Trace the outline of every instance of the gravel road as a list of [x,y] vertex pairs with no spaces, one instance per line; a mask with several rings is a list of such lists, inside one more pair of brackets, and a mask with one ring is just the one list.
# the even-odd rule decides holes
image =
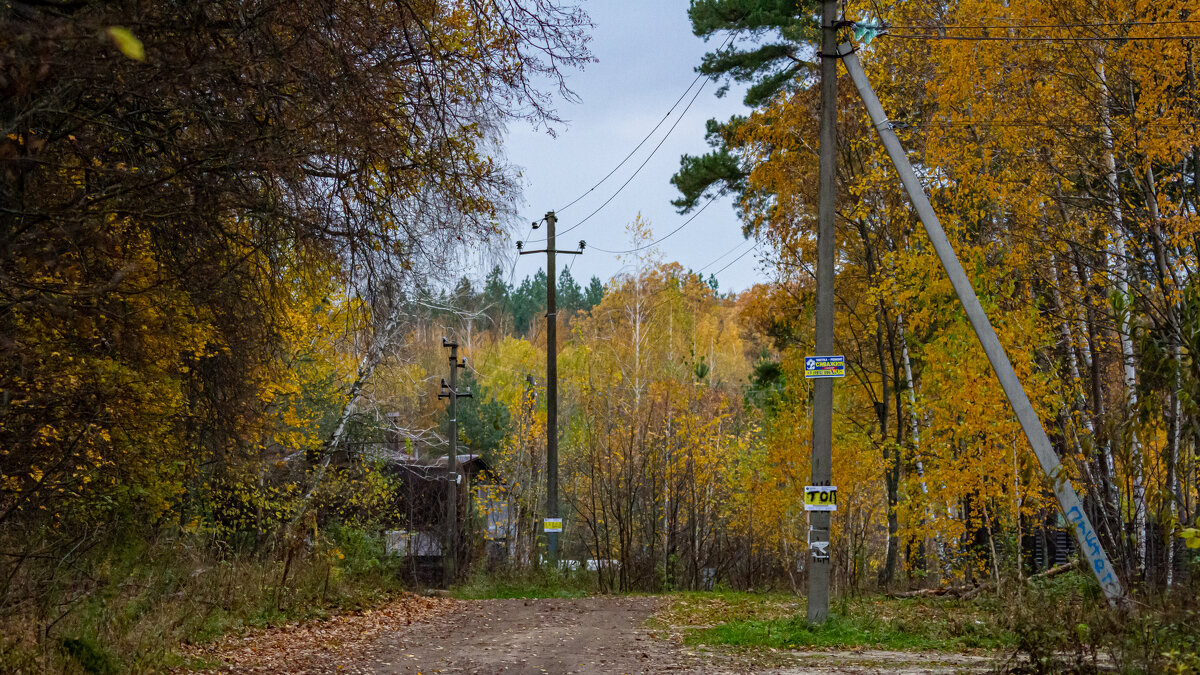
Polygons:
[[984,656],[860,650],[732,653],[716,650],[686,647],[651,635],[645,624],[664,600],[652,597],[595,597],[565,600],[486,600],[461,602],[451,611],[381,636],[375,644],[376,661],[366,670],[383,673],[424,674],[449,673],[534,675],[568,673],[622,674],[675,672],[704,674],[747,673],[778,673],[782,675],[805,673],[948,673],[989,671],[993,660]]
[[455,611],[380,638],[384,651],[377,661],[378,673],[462,673],[532,675],[547,673],[657,673],[662,672],[723,673],[735,671],[705,661],[704,657],[650,635],[644,624],[663,600],[646,597],[599,597],[564,600],[488,600],[463,602]]
[[[508,674],[593,674],[682,673],[713,675],[733,673],[826,674],[897,673],[905,675],[989,672],[996,668],[996,656],[964,654],[901,652],[870,649],[814,650],[736,650],[679,644],[679,630],[666,629],[653,636],[646,624],[669,598],[608,596],[577,599],[526,599],[464,601],[407,595],[376,609],[226,636],[215,642],[189,648],[186,655],[213,665],[199,670],[206,673],[335,674],[340,675],[386,673],[431,675],[435,673]],[[677,639],[663,638],[669,632]]]

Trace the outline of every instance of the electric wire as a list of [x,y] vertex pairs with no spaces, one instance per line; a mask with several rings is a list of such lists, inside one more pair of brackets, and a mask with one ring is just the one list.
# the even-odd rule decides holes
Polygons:
[[[556,236],[565,234],[584,224],[597,214],[616,198],[633,180],[655,155],[685,116],[708,82],[707,78],[701,84],[678,117],[646,158],[622,185],[598,207],[577,223],[556,234]],[[547,240],[543,238],[531,242],[535,243]]]
[[721,268],[715,272],[711,273],[712,276],[716,276],[748,254],[756,250],[757,250],[757,241],[755,244]]
[[1107,22],[1062,23],[1050,24],[1024,24],[1020,23],[1004,24],[982,25],[961,24],[885,25],[885,29],[914,30],[996,30],[1096,28],[1167,25],[1200,24],[1200,20],[1185,19],[1179,20]]
[[[749,253],[757,249],[758,241],[752,239],[747,241],[753,242],[753,245],[728,264],[712,274],[714,276],[720,273]],[[646,309],[645,313],[650,314],[665,304],[673,300],[678,299],[678,295],[667,294],[667,297],[663,298]],[[707,264],[706,266],[691,272],[699,277],[702,277],[701,272],[706,268],[735,251],[747,242],[742,242],[728,251],[717,259]]]
[[[584,192],[563,207],[557,208],[556,213],[564,211],[586,197],[616,173],[653,135],[670,116],[700,79],[704,77],[704,73],[699,73],[655,125],[627,155],[607,174]],[[730,35],[719,49],[723,49],[733,40],[733,35]]]
[[696,272],[699,273],[710,267],[733,253],[749,242],[754,242],[752,248],[758,245],[755,239],[748,239],[733,247],[718,257],[705,265],[697,269]]
[[1187,40],[1200,39],[1200,34],[1141,36],[1132,35],[1124,36],[952,36],[897,33],[884,32],[878,35],[882,38],[889,37],[893,38],[932,41],[984,41],[1007,42],[1110,42]]
[[647,249],[656,245],[667,239],[680,231],[696,218],[711,204],[725,193],[722,191],[712,197],[696,211],[686,220],[674,229],[662,237],[635,248],[624,250],[610,250],[592,245],[588,245],[589,248],[606,253],[620,255],[638,252]]

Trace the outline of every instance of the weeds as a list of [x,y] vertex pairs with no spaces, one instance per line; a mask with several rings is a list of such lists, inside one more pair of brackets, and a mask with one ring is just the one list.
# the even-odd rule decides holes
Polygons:
[[283,561],[274,556],[234,552],[184,535],[147,542],[121,542],[78,559],[68,572],[59,570],[49,583],[40,583],[38,575],[49,571],[30,566],[20,571],[21,582],[10,587],[0,621],[0,672],[36,672],[57,671],[97,673],[158,671],[185,664],[174,652],[180,644],[203,642],[244,627],[273,625],[376,605],[400,589],[392,562],[382,555],[382,543],[373,534],[350,528],[331,528],[290,563],[291,569],[284,584]]
[[1169,673],[1200,673],[1200,622],[1196,593],[1185,586],[1141,602],[1134,612],[1111,611],[1094,580],[1086,574],[1072,573],[1019,586],[1004,596],[982,596],[974,599],[861,597],[837,599],[828,622],[815,628],[806,621],[804,599],[788,595],[760,595],[727,592],[678,594],[656,618],[654,628],[665,628],[688,644],[724,645],[748,649],[854,648],[862,647],[898,650],[953,651],[985,650],[998,654],[997,670],[1014,673],[1160,672]]
[[490,573],[478,572],[472,576],[468,582],[453,589],[451,594],[458,599],[548,598],[573,598],[584,597],[598,591],[595,574],[582,570],[554,569],[547,566],[540,569],[522,570],[507,570]]
[[999,618],[1017,637],[1017,646],[1009,668],[1011,672],[1049,673],[1090,672],[1115,669],[1124,672],[1159,672],[1200,673],[1200,624],[1196,615],[1195,592],[1181,586],[1169,594],[1144,599],[1133,611],[1119,612],[1110,609],[1093,580],[1087,575],[1072,573],[1053,579],[1040,580],[1006,599]]
[[724,592],[680,595],[661,618],[667,623],[683,627],[684,641],[691,644],[718,644],[742,647],[765,647],[789,649],[812,647],[873,647],[901,650],[960,650],[978,648],[996,649],[1012,643],[1013,636],[986,620],[988,609],[976,603],[928,599],[844,598],[837,602],[833,615],[821,626],[811,626],[806,620],[804,599],[786,595],[758,595]]

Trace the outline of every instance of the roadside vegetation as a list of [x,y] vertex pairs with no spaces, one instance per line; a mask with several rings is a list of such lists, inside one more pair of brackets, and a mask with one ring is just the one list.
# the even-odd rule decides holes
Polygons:
[[807,623],[805,599],[791,594],[724,591],[675,594],[651,622],[651,629],[689,645],[731,650],[742,653],[778,650],[874,649],[908,651],[988,654],[1001,672],[1200,672],[1200,629],[1195,602],[1186,598],[1160,598],[1134,613],[1122,616],[1109,610],[1092,578],[1077,571],[1051,579],[1037,581],[1012,593],[978,595],[966,600],[952,596],[900,597],[873,594],[835,599],[828,622],[818,627]]
[[595,575],[584,571],[566,569],[556,570],[548,566],[537,570],[518,570],[512,569],[490,572],[478,571],[463,583],[450,590],[453,597],[466,600],[486,599],[578,598],[599,593],[599,588]]
[[219,636],[248,629],[282,625],[375,606],[401,592],[396,559],[383,556],[381,539],[361,530],[337,527],[319,535],[313,551],[289,560],[247,551],[212,552],[212,541],[196,535],[161,536],[151,541],[121,539],[94,546],[42,587],[36,601],[9,609],[0,625],[3,640],[0,669],[6,672],[35,672],[56,671],[103,673],[159,671],[171,666],[202,665],[180,655],[183,645],[207,642]]
[[[1193,49],[1200,0],[1113,2],[1078,0],[847,1],[844,40],[876,33],[878,20],[924,32],[883,36],[858,50],[1009,356],[1133,604],[1128,614],[1110,610],[1089,575],[1064,571],[1079,553],[1068,524],[854,96],[841,96],[836,340],[849,375],[836,384],[833,469],[839,497],[828,544],[835,612],[824,627],[802,620],[810,531],[802,495],[810,473],[812,387],[802,364],[813,348],[817,103],[812,55],[816,3],[769,0],[693,0],[687,9],[696,34],[723,44],[698,64],[704,77],[747,85],[745,114],[707,124],[708,154],[683,157],[675,179],[681,212],[705,208],[718,193],[736,196],[736,218],[771,281],[730,293],[712,272],[661,259],[655,225],[632,213],[608,219],[599,245],[627,251],[608,279],[557,274],[557,312],[547,318],[545,272],[515,279],[509,236],[528,231],[516,204],[520,170],[504,162],[504,131],[517,123],[555,130],[568,72],[590,62],[588,16],[568,0],[290,1],[13,0],[0,7],[0,671],[159,671],[197,657],[179,645],[378,605],[429,585],[443,547],[460,553],[450,592],[460,598],[575,597],[590,593],[666,593],[662,629],[690,643],[752,650],[877,646],[908,650],[997,650],[1014,655],[1011,670],[1196,670],[1200,637],[1200,256],[1200,53]],[[441,497],[408,494],[398,466],[419,466],[430,486],[455,480],[430,468],[448,451],[444,337],[457,341],[464,358],[456,442],[494,475],[486,493],[461,491],[463,527],[451,542]],[[548,570],[543,560],[548,418],[544,367],[557,348],[561,552],[571,571]],[[556,321],[561,343],[548,346],[544,321]],[[490,269],[464,269],[481,252]]]
[[1015,646],[1015,636],[1006,632],[997,621],[995,600],[892,599],[885,596],[842,597],[835,602],[828,622],[816,628],[807,622],[805,599],[793,595],[726,593],[680,594],[659,617],[667,625],[680,629],[686,644],[726,645],[741,648],[769,647],[779,649],[842,648],[867,647],[900,650],[934,651],[995,650]]

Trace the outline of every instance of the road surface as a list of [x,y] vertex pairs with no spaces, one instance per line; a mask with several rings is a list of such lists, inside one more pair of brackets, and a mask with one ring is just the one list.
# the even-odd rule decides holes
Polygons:
[[647,623],[668,598],[641,596],[605,596],[574,599],[517,599],[464,601],[409,596],[384,607],[359,614],[273,628],[196,647],[191,654],[217,667],[207,672],[270,673],[338,673],[528,675],[579,673],[600,674],[692,673],[703,675],[742,673],[778,673],[784,675],[804,673],[940,673],[986,672],[998,666],[993,656],[853,649],[820,651],[756,649],[732,650],[714,647],[688,646],[666,636],[668,629],[653,634]]

